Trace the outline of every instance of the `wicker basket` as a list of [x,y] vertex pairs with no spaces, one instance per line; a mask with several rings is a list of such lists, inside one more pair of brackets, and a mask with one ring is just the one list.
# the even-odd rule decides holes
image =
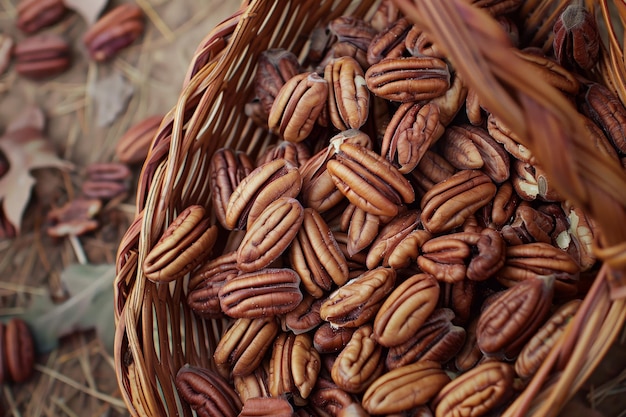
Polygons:
[[[115,364],[120,389],[132,414],[138,416],[194,415],[191,409],[179,399],[174,383],[175,373],[186,363],[212,368],[211,355],[225,323],[199,319],[188,309],[184,300],[186,288],[183,281],[167,284],[155,284],[145,279],[141,266],[145,257],[178,212],[193,203],[211,207],[207,173],[210,157],[220,146],[241,149],[255,157],[276,138],[257,128],[245,114],[243,106],[253,98],[253,75],[258,54],[269,48],[285,48],[299,53],[306,47],[308,36],[314,28],[344,14],[364,17],[375,9],[380,0],[253,0],[242,5],[240,11],[214,29],[199,46],[190,67],[176,106],[164,119],[144,165],[137,194],[137,216],[120,245],[117,259]],[[397,0],[407,17],[420,20],[457,63],[462,49],[476,50],[475,61],[460,63],[457,69],[491,109],[497,108],[494,100],[507,101],[509,115],[502,116],[517,134],[528,139],[528,145],[548,169],[561,193],[589,212],[598,222],[604,232],[597,253],[604,263],[578,314],[525,392],[507,411],[507,415],[524,415],[530,410],[537,415],[555,415],[569,397],[575,393],[606,352],[626,319],[624,273],[626,266],[626,176],[621,168],[607,162],[575,134],[577,125],[569,119],[568,104],[545,93],[543,84],[527,90],[528,74],[504,75],[498,71],[499,60],[511,58],[506,51],[500,57],[497,42],[486,36],[472,8],[461,0],[440,2]],[[600,63],[591,75],[613,88],[624,102],[626,73],[618,41],[610,37]],[[550,27],[555,15],[543,6],[556,3],[562,8],[566,2],[529,1],[521,7],[527,25]],[[588,7],[598,8],[606,21],[610,20],[606,3],[590,1]],[[543,383],[556,372],[561,372],[547,390]]]

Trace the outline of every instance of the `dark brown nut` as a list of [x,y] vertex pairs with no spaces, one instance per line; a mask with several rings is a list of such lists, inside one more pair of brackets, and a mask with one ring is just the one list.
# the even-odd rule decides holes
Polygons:
[[163,115],[153,115],[142,120],[128,129],[120,138],[117,143],[115,150],[116,157],[123,163],[132,165],[137,164],[142,164],[146,158],[153,140],[158,131],[160,124],[164,117]]
[[580,87],[580,83],[574,75],[563,67],[547,57],[537,54],[530,50],[520,50],[514,49],[513,52],[529,64],[529,70],[532,70],[537,77],[540,77],[554,87],[565,93],[572,95],[576,95]]
[[332,379],[336,383],[338,387],[350,393],[363,393],[371,383],[382,374],[384,368],[382,358],[382,346],[377,343],[370,325],[364,325],[357,329],[345,347],[339,354],[333,365],[331,372]]
[[570,4],[561,14],[555,23],[553,29],[554,34],[553,43],[554,54],[558,62],[565,67],[575,69],[580,68],[588,70],[597,65],[600,48],[600,37],[594,16],[589,13],[586,8],[581,5],[575,4]]
[[402,102],[428,100],[443,95],[450,87],[450,74],[448,66],[444,61],[437,58],[425,57],[409,57],[403,58],[385,59],[371,66],[366,72],[365,77],[368,87],[373,94],[388,100]]
[[497,142],[490,136],[486,130],[472,125],[459,125],[448,127],[442,137],[441,142],[443,156],[455,167],[460,170],[467,169],[479,169],[486,173],[495,183],[502,183],[508,179],[510,174],[509,167],[510,163],[508,154],[502,145]]
[[281,141],[277,144],[271,145],[266,148],[262,155],[256,160],[257,166],[259,166],[279,158],[285,159],[293,165],[299,168],[305,164],[311,157],[310,151],[307,145],[301,142],[296,143],[285,141]]
[[376,64],[385,58],[398,58],[404,55],[405,49],[405,39],[412,27],[410,21],[405,18],[400,18],[386,26],[383,30],[376,34],[370,43],[367,50],[367,60],[370,65]]
[[366,253],[363,251],[351,255],[347,250],[348,234],[338,231],[333,233],[338,244],[347,261],[349,269],[349,279],[355,278],[360,275],[367,270],[365,265],[366,259]]
[[481,313],[477,327],[477,342],[480,349],[485,355],[495,357],[500,356],[507,359],[514,358],[520,351],[526,342],[532,337],[548,315],[554,292],[554,276],[543,276],[523,281],[508,289]]
[[238,417],[296,417],[292,406],[285,398],[260,397],[250,398],[244,401],[242,410]]
[[227,228],[226,223],[226,212],[231,196],[242,180],[248,176],[254,169],[254,165],[246,153],[226,148],[219,148],[213,155],[209,167],[209,179],[212,192],[211,195],[212,205],[216,216],[221,225]]
[[421,220],[424,228],[434,234],[448,231],[463,224],[467,217],[473,214],[479,209],[487,204],[496,194],[497,187],[486,174],[475,170],[464,170],[458,172],[447,179],[435,185],[423,196],[421,201],[422,215]]
[[395,269],[402,269],[408,267],[417,260],[420,253],[421,248],[425,242],[431,239],[432,235],[427,231],[418,229],[412,231],[395,246],[389,255],[388,262],[389,266]]
[[376,30],[363,20],[350,16],[340,16],[329,22],[328,27],[329,31],[336,37],[338,42],[348,42],[354,45],[360,49],[366,51],[373,38],[377,34]]
[[403,103],[394,114],[384,133],[380,153],[396,166],[403,175],[412,171],[418,165],[424,154],[441,136],[444,132],[444,127],[439,120],[439,107],[430,103]]
[[581,107],[584,114],[595,122],[604,132],[616,148],[622,155],[626,153],[626,109],[615,94],[605,87],[600,84],[593,83],[589,85],[585,97],[584,103]]
[[99,199],[89,199],[79,198],[72,200],[60,207],[52,210],[48,213],[47,219],[53,224],[47,228],[47,234],[52,237],[77,236],[90,232],[98,228],[99,224],[95,217],[99,214],[102,207],[102,201]]
[[125,3],[114,8],[104,15],[89,28],[83,37],[83,41],[92,59],[99,62],[106,61],[114,57],[123,49],[132,44],[135,40],[141,36],[144,31],[144,15],[140,7],[129,3]]
[[321,359],[319,353],[315,350],[310,336],[306,333],[298,335],[290,333],[280,333],[273,343],[269,371],[269,384],[270,394],[274,397],[285,395],[293,395],[297,405],[299,399],[307,399],[314,387],[321,368]]
[[125,195],[129,188],[126,183],[111,181],[98,181],[86,180],[81,186],[81,191],[84,196],[91,199],[96,199],[109,200]]
[[386,216],[396,216],[402,203],[410,203],[414,201],[415,197],[413,189],[410,184],[392,164],[376,153],[362,146],[344,142],[340,144],[335,158],[327,162],[327,169],[335,185],[347,198],[351,203],[367,212],[377,215]]
[[369,91],[366,86],[363,70],[359,64],[354,58],[348,57],[341,57],[333,60],[327,64],[324,73],[324,78],[328,84],[328,109],[330,120],[335,127],[341,131],[349,129],[359,129],[367,120],[369,113]]
[[466,111],[466,115],[469,122],[473,125],[478,126],[482,126],[485,116],[485,110],[482,106],[480,102],[480,98],[476,92],[473,88],[469,88],[465,101]]
[[35,347],[33,337],[25,321],[19,318],[11,318],[6,324],[2,330],[4,331],[3,350],[5,355],[3,360],[6,360],[6,369],[11,381],[18,383],[26,382],[32,375],[34,371],[35,353]]
[[380,267],[369,271],[348,282],[330,295],[322,305],[320,309],[320,316],[325,320],[338,327],[357,327],[367,322],[375,316],[384,299],[393,289],[396,276],[395,269]]
[[299,288],[300,279],[297,273],[290,269],[270,268],[229,278],[219,290],[218,294],[222,311],[227,315],[234,318],[256,318],[284,314],[295,309],[302,300],[303,296]]
[[505,224],[509,223],[513,217],[517,208],[521,201],[519,195],[515,193],[511,182],[507,181],[499,185],[497,192],[492,201],[481,210],[476,213],[480,224],[484,226],[499,230],[503,228]]
[[452,176],[457,170],[444,158],[433,151],[427,150],[416,167],[411,173],[411,180],[415,185],[415,189],[418,195],[422,196],[436,184],[441,182]]
[[366,258],[366,265],[368,269],[372,269],[380,265],[385,266],[389,266],[389,257],[397,245],[410,233],[419,225],[420,213],[418,210],[410,210],[396,217],[381,229],[373,243],[371,245]]
[[502,236],[508,244],[512,246],[517,245],[535,242],[551,243],[551,239],[550,235],[554,227],[554,219],[549,215],[533,208],[527,203],[519,205],[515,213],[515,217],[511,223],[502,227]]
[[569,201],[565,201],[561,205],[567,217],[569,228],[565,231],[559,233],[553,241],[558,247],[566,251],[576,260],[580,267],[582,272],[586,271],[592,268],[596,261],[596,257],[594,251],[594,246],[595,238],[598,233],[598,228],[595,222],[580,209],[573,206]]
[[228,201],[225,212],[225,226],[231,230],[237,228],[243,230],[250,226],[270,203],[283,196],[295,198],[299,193],[302,186],[302,178],[297,168],[284,159],[278,159],[258,167],[242,180],[233,191]]
[[464,342],[466,335],[465,329],[452,324],[455,315],[451,309],[443,308],[434,311],[423,324],[409,339],[402,343],[391,347],[388,351],[385,363],[388,369],[393,369],[419,361],[432,361],[443,364],[449,361],[457,354]]
[[229,384],[216,373],[207,369],[186,365],[177,372],[175,383],[178,391],[180,395],[200,417],[209,417],[217,415],[228,417],[237,417],[242,407],[241,402],[237,394]]
[[369,416],[357,401],[351,395],[335,385],[331,381],[320,379],[317,384],[309,399],[309,403],[312,409],[312,413],[303,415],[302,417],[311,415],[320,416],[355,417],[367,417]]
[[476,298],[477,292],[477,288],[476,281],[468,280],[457,282],[452,284],[448,283],[443,283],[441,286],[439,306],[451,309],[454,312],[455,316],[452,321],[453,324],[458,325],[465,325],[469,321],[473,307],[473,303]]
[[244,272],[252,272],[267,267],[279,257],[289,246],[299,230],[304,218],[304,210],[299,201],[291,197],[280,197],[266,207],[252,225],[248,229],[237,251],[237,268]]
[[274,317],[264,317],[255,319],[241,318],[233,322],[226,332],[222,335],[218,344],[215,348],[213,355],[217,370],[227,381],[233,376],[243,376],[251,374],[261,363],[265,354],[278,334],[279,326]]
[[450,382],[450,377],[443,371],[438,363],[430,361],[422,361],[412,364],[397,368],[386,373],[373,382],[364,394],[362,404],[366,411],[372,414],[380,414],[399,413],[421,405],[427,404],[444,386]]
[[16,26],[22,31],[26,33],[33,33],[59,22],[63,17],[67,10],[62,0],[21,0],[17,6],[17,19]]
[[290,331],[295,334],[299,334],[311,331],[318,327],[323,322],[319,313],[323,299],[317,299],[309,294],[304,294],[302,302],[292,311],[285,314],[282,318],[281,323],[283,332]]
[[427,56],[442,59],[446,59],[447,57],[443,50],[437,45],[419,25],[413,25],[407,34],[404,40],[406,50],[413,56]]
[[343,57],[349,57],[355,59],[363,69],[368,68],[369,64],[367,63],[366,50],[362,49],[353,43],[346,41],[334,42],[316,69],[317,73],[322,73],[325,67],[333,60]]
[[358,130],[351,129],[346,131],[341,132],[330,139],[330,143],[328,147],[319,151],[300,168],[303,183],[301,196],[304,206],[312,208],[321,213],[325,212],[339,204],[344,198],[343,194],[338,190],[333,181],[330,174],[327,170],[327,162],[334,157],[341,143],[345,142],[358,144],[371,150],[372,146],[372,142],[368,135]]
[[392,0],[382,0],[372,15],[369,22],[374,29],[379,32],[383,30],[391,24],[396,21],[400,18],[400,11]]
[[394,289],[381,306],[374,320],[374,333],[377,341],[382,345],[388,347],[405,343],[420,328],[435,309],[439,295],[440,288],[434,277],[428,274],[421,273],[412,276],[403,282]]
[[166,283],[179,279],[191,271],[202,262],[211,252],[216,241],[218,232],[217,225],[210,226],[210,220],[207,216],[204,207],[197,205],[191,205],[181,212],[168,227],[154,247],[149,252],[143,262],[143,271],[146,278],[154,282]]
[[105,200],[112,199],[121,195],[128,191],[128,186],[127,181],[131,175],[130,168],[123,163],[111,162],[109,163],[94,163],[87,166],[86,171],[87,180],[82,184],[81,189],[82,193],[88,198],[97,198]]
[[504,403],[512,396],[514,389],[514,372],[511,366],[502,362],[495,361],[484,363],[456,378],[443,388],[433,400],[433,405],[436,417],[451,416],[466,412],[473,416],[482,416]]
[[589,142],[593,144],[596,150],[601,154],[607,157],[615,160],[619,160],[617,152],[613,145],[605,135],[600,127],[591,119],[581,115],[581,118],[586,129],[584,133],[586,132]]
[[347,235],[348,239],[346,248],[349,256],[353,256],[367,247],[372,243],[378,234],[380,222],[380,217],[367,212],[351,204],[347,208],[342,215],[340,225],[342,231],[347,231]]
[[86,175],[88,179],[96,181],[123,181],[130,178],[131,174],[130,168],[126,164],[113,162],[108,163],[93,163],[87,166],[86,171]]
[[347,344],[356,330],[356,328],[342,327],[337,328],[327,322],[325,322],[315,331],[313,340],[315,349],[321,354],[336,353],[343,349]]
[[554,345],[555,345],[563,333],[566,326],[576,313],[582,301],[580,300],[572,300],[559,308],[526,344],[520,353],[515,363],[515,370],[518,375],[523,378],[529,378],[534,375],[541,365]]
[[328,83],[315,72],[306,72],[297,75],[288,80],[279,91],[270,110],[268,118],[268,126],[270,131],[291,142],[300,142],[309,136],[312,131],[316,121],[327,101],[328,91]]
[[444,126],[448,126],[454,119],[458,113],[464,106],[468,92],[468,87],[461,76],[458,72],[452,74],[452,78],[451,87],[442,95],[430,100],[431,103],[439,108],[439,122]]
[[529,149],[521,144],[521,140],[507,127],[503,123],[500,119],[491,114],[490,114],[488,118],[487,128],[489,133],[497,142],[501,143],[508,152],[515,158],[523,162],[534,163],[534,159]]
[[549,275],[554,277],[554,291],[559,296],[568,296],[575,295],[578,291],[578,285],[580,268],[574,259],[566,252],[550,244],[540,242],[506,247],[506,260],[504,266],[497,274],[497,280],[508,287],[513,286],[522,281],[531,280],[542,276]]
[[292,52],[284,49],[270,49],[262,52],[259,56],[257,63],[257,68],[254,79],[255,92],[261,104],[261,108],[266,115],[269,115],[273,103],[279,91],[286,82],[301,72],[301,68],[297,58]]
[[236,252],[229,252],[217,258],[205,263],[191,274],[188,286],[187,303],[194,312],[204,318],[220,318],[224,316],[220,306],[218,294],[219,290],[230,276],[236,276],[239,272],[237,268],[236,256]]
[[13,53],[15,61],[15,69],[18,74],[33,79],[41,79],[51,77],[59,74],[68,69],[71,63],[71,56],[70,47],[67,41],[63,37],[56,35],[47,33],[26,38],[18,42],[13,49]]
[[478,318],[474,318],[466,328],[466,338],[460,350],[457,354],[454,361],[454,365],[457,370],[462,373],[467,371],[475,367],[483,357],[483,354],[477,344],[476,330],[478,322]]
[[349,270],[344,256],[329,228],[319,213],[307,207],[304,211],[304,220],[290,248],[289,257],[291,265],[301,278],[303,286],[307,292],[317,298],[323,297],[325,291],[330,290],[333,284],[342,285],[347,281]]

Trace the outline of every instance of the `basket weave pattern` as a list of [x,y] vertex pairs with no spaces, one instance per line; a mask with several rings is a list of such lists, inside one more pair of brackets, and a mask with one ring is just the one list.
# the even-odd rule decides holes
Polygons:
[[[305,49],[308,37],[314,28],[344,14],[364,17],[375,9],[380,1],[327,0],[323,1],[295,0],[267,1],[260,0],[242,4],[240,11],[211,31],[199,46],[192,61],[177,104],[164,119],[144,165],[137,194],[137,218],[126,234],[118,249],[116,291],[116,371],[121,390],[132,414],[142,416],[192,415],[191,409],[179,399],[173,380],[178,369],[187,363],[208,368],[214,368],[211,357],[225,323],[198,319],[185,304],[186,281],[182,280],[168,284],[156,284],[144,278],[141,266],[147,254],[179,212],[193,203],[211,207],[208,174],[209,161],[216,150],[223,147],[243,150],[254,158],[277,139],[256,126],[245,114],[244,107],[254,96],[253,81],[257,59],[262,51],[272,48],[285,48],[299,54]],[[566,396],[574,392],[603,354],[603,344],[609,344],[615,334],[595,333],[606,323],[621,327],[624,317],[623,301],[610,301],[606,282],[598,280],[587,297],[585,311],[594,313],[579,318],[570,338],[597,338],[596,343],[584,355],[572,346],[561,348],[574,353],[570,360],[585,364],[565,371],[561,379],[568,381],[555,390]],[[602,254],[616,271],[624,267],[624,248],[612,241]],[[540,386],[538,382],[528,388],[536,398]],[[556,362],[558,353],[545,362]],[[610,275],[606,266],[604,273]]]

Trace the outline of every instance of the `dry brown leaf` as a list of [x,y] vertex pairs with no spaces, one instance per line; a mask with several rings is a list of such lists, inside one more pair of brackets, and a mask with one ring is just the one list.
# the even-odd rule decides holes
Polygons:
[[36,183],[29,171],[42,168],[56,168],[64,170],[74,169],[72,164],[59,158],[48,139],[37,129],[29,127],[5,133],[0,139],[0,149],[9,163],[9,169],[0,179],[0,201],[7,220],[14,226],[18,233],[22,216],[30,197],[32,187]]
[[65,5],[69,8],[80,14],[85,20],[89,26],[96,22],[99,16],[107,5],[108,0],[64,0]]
[[25,128],[31,128],[40,131],[44,130],[46,121],[45,116],[41,108],[32,105],[22,110],[19,114],[12,119],[6,128],[5,134]]
[[134,92],[134,87],[120,72],[116,71],[104,78],[98,80],[88,86],[88,93],[94,100],[96,104],[96,118],[98,127],[104,127],[109,125],[114,122],[121,113],[125,110],[128,103]]

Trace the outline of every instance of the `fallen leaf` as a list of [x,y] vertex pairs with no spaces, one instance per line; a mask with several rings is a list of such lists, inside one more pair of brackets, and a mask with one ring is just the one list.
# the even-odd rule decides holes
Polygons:
[[101,79],[89,85],[88,91],[90,96],[93,98],[96,104],[96,118],[98,127],[104,127],[113,123],[116,119],[125,109],[134,92],[134,87],[120,72],[116,71],[109,76]]
[[100,15],[106,6],[109,0],[64,0],[65,5],[69,8],[80,14],[84,19],[88,25],[91,25],[97,21]]
[[31,128],[43,131],[45,127],[45,115],[41,108],[33,105],[31,105],[22,110],[16,117],[14,117],[6,127],[5,134],[25,128]]
[[0,150],[9,163],[8,171],[0,179],[0,199],[7,221],[19,232],[22,215],[29,200],[32,187],[36,183],[29,171],[44,168],[56,168],[64,170],[73,170],[73,165],[69,162],[63,160],[58,157],[50,141],[37,129],[27,127],[5,133],[0,139]]
[[113,284],[115,276],[115,266],[111,264],[94,265],[90,264],[71,264],[61,272],[61,280],[69,294],[69,298],[64,302],[57,304],[53,303],[49,296],[40,295],[34,298],[26,312],[20,317],[28,323],[33,335],[39,353],[49,352],[57,347],[59,338],[77,331],[83,331],[94,329],[109,353],[113,352],[115,332],[114,317],[114,297]]

